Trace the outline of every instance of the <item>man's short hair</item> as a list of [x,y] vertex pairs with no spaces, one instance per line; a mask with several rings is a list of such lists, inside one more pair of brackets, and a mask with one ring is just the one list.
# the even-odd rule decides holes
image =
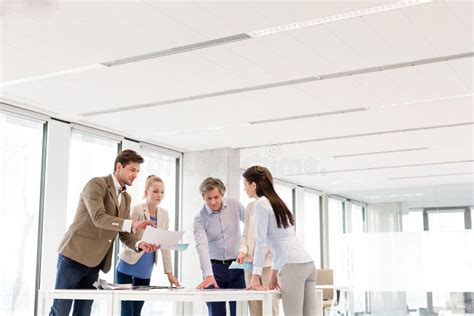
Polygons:
[[224,195],[226,188],[224,184],[220,179],[216,178],[209,177],[205,179],[204,179],[199,188],[202,195],[203,197],[206,192],[213,191],[216,187],[221,194],[222,195]]
[[115,160],[114,167],[114,171],[116,171],[117,162],[118,163],[119,163],[124,167],[130,163],[132,162],[139,163],[141,163],[140,164],[144,162],[144,158],[135,152],[135,151],[127,149],[120,152],[117,156]]

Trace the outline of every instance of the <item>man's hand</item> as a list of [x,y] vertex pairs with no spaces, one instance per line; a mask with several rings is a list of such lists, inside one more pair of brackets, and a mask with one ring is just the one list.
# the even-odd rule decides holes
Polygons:
[[280,282],[278,276],[278,270],[272,270],[272,276],[269,284],[269,288],[272,290],[281,290],[281,287]]
[[197,287],[197,289],[205,289],[211,287],[209,286],[214,286],[214,288],[219,288],[219,287],[214,277],[215,276],[207,276]]
[[238,262],[236,263],[242,264],[244,262],[244,258],[246,255],[245,253],[241,252],[240,251],[239,255],[236,260]]
[[261,283],[261,278],[259,275],[253,274],[251,279],[250,284],[247,288],[249,290],[268,290],[268,288],[262,286]]
[[152,227],[156,227],[156,225],[153,221],[149,220],[145,220],[139,221],[133,220],[132,225],[132,226],[135,230],[138,229],[144,229],[147,227],[145,226],[151,225]]
[[150,243],[145,242],[141,242],[138,247],[141,250],[145,252],[153,252],[159,249],[161,247]]
[[171,273],[167,273],[168,279],[171,286],[175,285],[177,287],[181,286],[180,285],[178,279]]

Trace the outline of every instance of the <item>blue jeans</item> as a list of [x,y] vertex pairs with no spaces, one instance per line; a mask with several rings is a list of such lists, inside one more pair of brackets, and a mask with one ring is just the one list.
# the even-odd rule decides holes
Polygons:
[[[95,289],[92,285],[98,279],[99,271],[99,267],[95,267],[91,268],[84,265],[60,254],[59,253],[57,265],[57,271],[55,289]],[[49,316],[60,316],[69,315],[70,310],[71,308],[72,300],[55,299],[50,312]],[[90,315],[93,301],[91,300],[74,300],[73,316],[86,316]]]
[[[228,269],[231,264],[214,263],[213,261],[212,266],[214,276],[219,287],[225,289],[246,289],[244,270],[240,269]],[[226,316],[226,302],[213,302],[211,303],[207,303],[209,316]],[[230,310],[231,316],[236,316],[236,302],[232,301],[230,304]]]
[[[144,301],[121,301],[121,316],[141,316],[141,310],[144,304]],[[126,274],[116,271],[116,282],[119,284],[132,284],[133,286],[148,285],[150,284],[150,279],[143,279],[139,278]]]

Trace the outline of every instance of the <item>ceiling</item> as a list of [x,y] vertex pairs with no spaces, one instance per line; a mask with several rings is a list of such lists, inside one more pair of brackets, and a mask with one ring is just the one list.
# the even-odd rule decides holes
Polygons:
[[[241,169],[257,162],[269,166],[275,177],[367,202],[422,202],[427,205],[453,204],[474,205],[474,75],[473,1],[433,2],[374,12],[374,8],[396,3],[392,1],[235,2],[231,1],[210,2],[206,1],[181,2],[129,1],[124,2],[102,1],[3,1],[0,8],[1,46],[0,97],[5,102],[66,120],[80,123],[186,152],[226,147],[241,149]],[[262,36],[254,36],[254,31],[317,19],[316,25],[297,28]],[[107,67],[102,64],[137,56],[139,60]],[[152,53],[154,58],[142,56]]]

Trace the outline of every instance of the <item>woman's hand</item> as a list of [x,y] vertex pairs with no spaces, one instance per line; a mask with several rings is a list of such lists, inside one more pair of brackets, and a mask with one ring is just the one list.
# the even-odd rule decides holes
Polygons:
[[251,279],[249,287],[246,289],[251,290],[268,290],[268,288],[262,286],[261,283],[261,278],[259,275],[253,274]]
[[171,273],[167,273],[168,279],[171,286],[173,286],[173,285],[177,287],[181,286],[180,285],[178,279]]
[[272,276],[269,284],[269,288],[272,290],[280,290],[281,288],[280,282],[278,276],[278,270],[272,270]]
[[239,255],[236,260],[238,262],[236,263],[242,264],[244,262],[244,258],[246,255],[245,253],[241,252],[240,251]]

